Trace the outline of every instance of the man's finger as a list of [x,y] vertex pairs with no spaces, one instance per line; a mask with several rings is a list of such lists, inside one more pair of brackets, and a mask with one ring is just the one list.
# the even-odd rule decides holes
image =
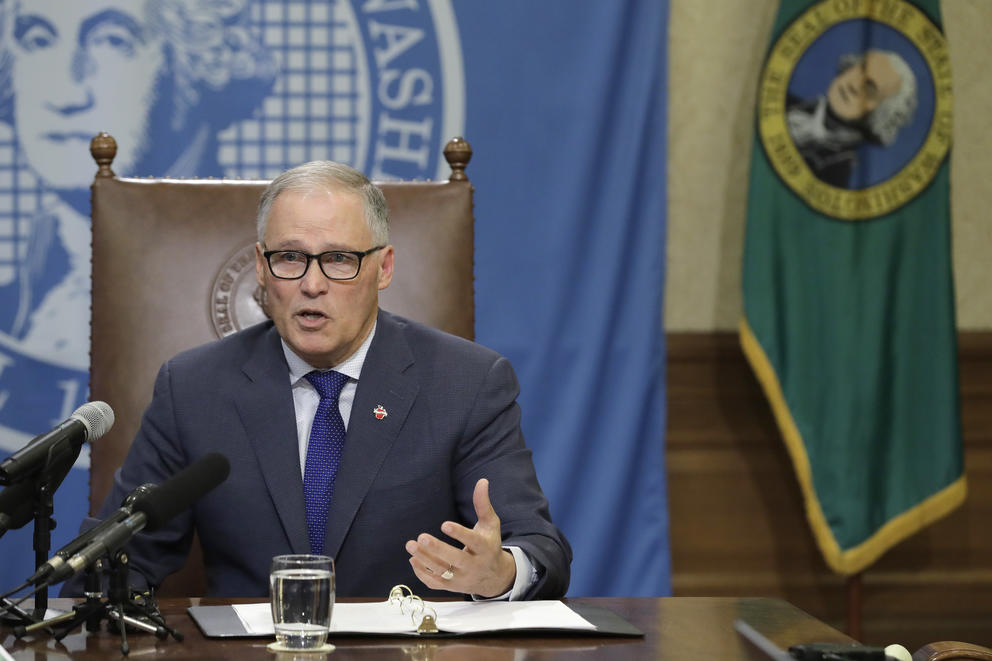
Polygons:
[[416,557],[410,557],[410,563],[416,576],[423,584],[432,589],[448,589],[447,585],[444,585],[442,580],[438,575],[438,570],[429,567],[423,563]]
[[417,539],[418,546],[423,553],[444,562],[450,562],[455,560],[460,553],[459,549],[427,533],[421,533]]
[[461,543],[467,548],[473,547],[473,545],[478,544],[478,533],[455,522],[450,521],[446,521],[441,525],[441,530],[444,534]]
[[476,482],[473,494],[473,503],[476,514],[480,523],[489,527],[497,527],[499,524],[499,519],[491,503],[489,495],[489,483],[487,478],[482,478]]

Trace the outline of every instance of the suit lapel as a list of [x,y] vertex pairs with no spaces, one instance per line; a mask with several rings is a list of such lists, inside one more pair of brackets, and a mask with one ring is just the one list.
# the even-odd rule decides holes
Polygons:
[[[402,324],[387,313],[380,312],[376,332],[371,344],[360,376],[354,404],[350,415],[345,446],[336,478],[334,494],[329,507],[325,554],[337,556],[345,537],[385,458],[395,442],[417,394],[419,386],[414,378],[405,372],[413,362],[413,356],[402,330]],[[387,413],[384,417],[377,417],[376,410]]]
[[273,326],[257,343],[253,352],[242,368],[249,381],[236,401],[250,444],[255,453],[268,491],[278,514],[293,553],[310,553],[310,546],[308,538],[294,407],[288,371],[278,334]]

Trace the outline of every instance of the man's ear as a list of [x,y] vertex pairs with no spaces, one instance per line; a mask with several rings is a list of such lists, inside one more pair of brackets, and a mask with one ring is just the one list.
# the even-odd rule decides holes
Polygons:
[[395,255],[394,249],[392,245],[388,245],[380,251],[382,254],[380,260],[378,279],[378,289],[383,290],[387,288],[391,281],[393,274]]
[[264,277],[267,267],[265,258],[263,254],[263,249],[261,244],[256,242],[255,246],[256,266],[256,280],[260,287],[264,288],[265,286]]

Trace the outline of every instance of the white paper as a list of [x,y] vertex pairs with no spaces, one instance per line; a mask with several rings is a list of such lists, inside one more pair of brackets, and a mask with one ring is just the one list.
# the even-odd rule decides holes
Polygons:
[[274,635],[274,626],[271,608],[269,603],[264,603],[260,604],[237,604],[232,606],[244,626],[246,633],[254,635]]
[[[501,602],[424,602],[426,607],[431,608],[437,613],[436,621],[439,631],[455,633],[467,633],[535,629],[592,630],[597,628],[558,600]],[[397,604],[385,601],[368,603],[336,603],[333,608],[330,633],[405,634],[415,633],[421,617],[419,613],[413,621],[408,612],[403,614]],[[270,605],[266,603],[256,604],[242,604],[232,606],[250,635],[274,635]]]

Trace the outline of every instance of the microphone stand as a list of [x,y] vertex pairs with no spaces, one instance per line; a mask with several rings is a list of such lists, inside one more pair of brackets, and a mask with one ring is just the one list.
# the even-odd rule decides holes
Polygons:
[[[35,555],[35,569],[39,568],[47,562],[51,548],[51,532],[56,526],[53,498],[55,490],[59,487],[79,455],[79,451],[63,445],[50,448],[46,454],[44,466],[31,476],[25,479],[26,486],[31,486],[31,511],[33,515],[33,547]],[[48,587],[35,593],[33,613],[29,618],[31,622],[43,620],[47,611],[48,601]],[[5,599],[0,601],[0,605],[23,621],[25,614]],[[21,521],[19,527],[27,522]]]
[[[54,512],[53,495],[54,490],[50,486],[55,468],[50,452],[46,466],[37,474],[34,501],[34,525],[33,546],[35,553],[35,569],[39,568],[47,561],[51,547],[51,532],[57,525],[53,517]],[[47,587],[35,594],[33,614],[34,618],[39,621],[45,618],[48,602],[48,591]]]
[[8,624],[14,621],[19,621],[25,624],[34,624],[36,621],[32,616],[18,606],[12,601],[6,598],[0,598],[0,612],[3,614],[0,618],[0,623]]
[[[132,598],[128,584],[128,558],[126,552],[119,550],[109,558],[110,571],[108,595],[104,600],[102,587],[103,561],[98,561],[95,566],[87,569],[85,588],[85,601],[74,606],[72,611],[41,622],[14,628],[14,634],[18,639],[39,629],[55,630],[54,639],[59,642],[78,626],[83,625],[86,631],[92,632],[99,631],[103,620],[108,620],[108,628],[116,626],[121,637],[121,653],[126,656],[130,650],[127,635],[127,626],[151,634],[164,641],[171,634],[178,642],[183,640],[183,635],[169,627],[160,613],[151,593],[139,599]],[[132,616],[144,617],[147,621]]]

